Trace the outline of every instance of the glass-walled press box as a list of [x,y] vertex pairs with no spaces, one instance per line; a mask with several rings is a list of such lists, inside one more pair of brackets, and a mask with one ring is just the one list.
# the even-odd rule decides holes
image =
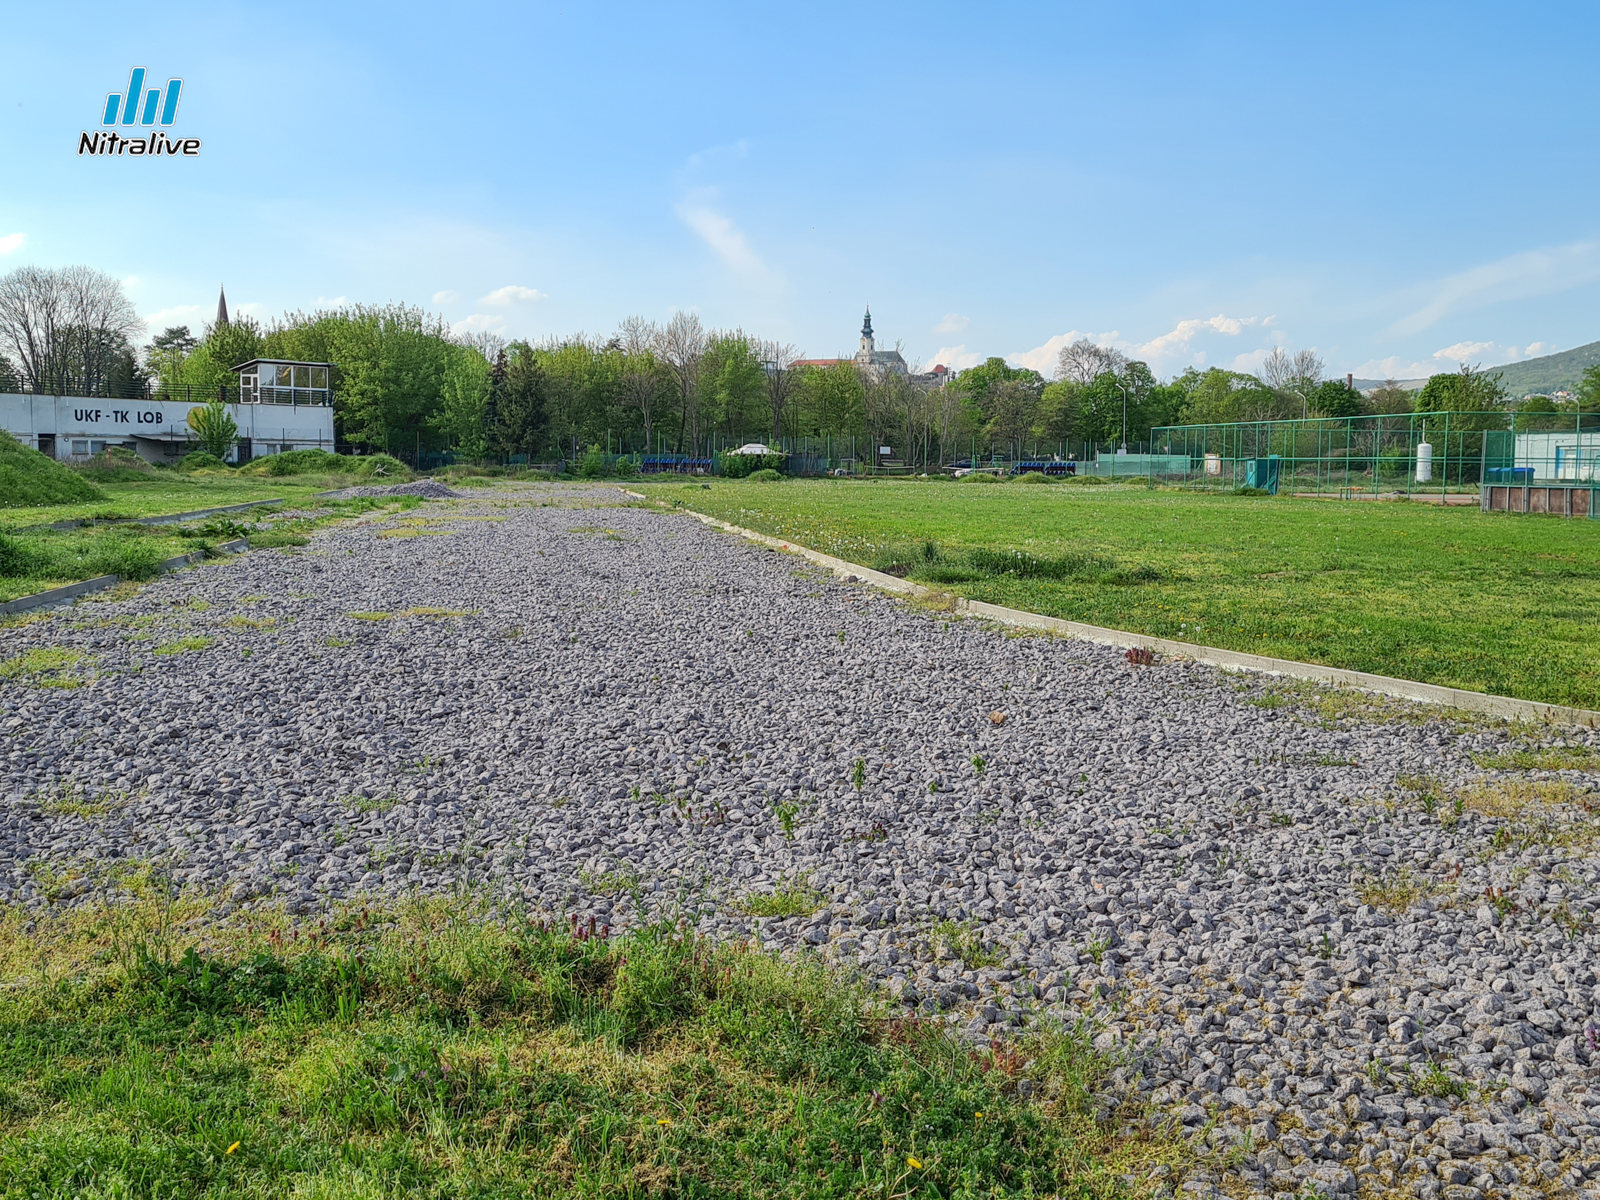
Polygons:
[[327,405],[331,403],[330,378],[331,364],[280,360],[256,359],[231,368],[239,374],[239,402],[246,403],[309,405]]

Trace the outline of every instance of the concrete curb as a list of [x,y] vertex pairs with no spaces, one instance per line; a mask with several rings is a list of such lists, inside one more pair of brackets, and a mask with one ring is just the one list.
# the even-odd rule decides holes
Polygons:
[[[952,611],[1018,627],[1035,629],[1123,649],[1141,648],[1211,666],[1294,678],[1485,714],[1506,719],[1600,728],[1600,712],[1417,682],[1351,670],[1226,650],[1089,625],[953,596]],[[791,542],[765,535],[686,508],[676,509],[662,501],[623,488],[626,495],[658,505],[668,511],[681,511],[702,522],[775,549],[800,555],[846,579],[868,583],[890,592],[917,597],[944,595],[904,579],[878,572]]]
[[[114,586],[122,581],[122,577],[115,575],[105,575],[22,597],[0,604],[0,615],[9,615],[72,600],[84,595]],[[164,560],[157,569],[161,573],[168,573],[207,559],[207,555],[199,550]],[[215,550],[225,553],[240,553],[249,550],[248,538],[244,537],[216,545]]]

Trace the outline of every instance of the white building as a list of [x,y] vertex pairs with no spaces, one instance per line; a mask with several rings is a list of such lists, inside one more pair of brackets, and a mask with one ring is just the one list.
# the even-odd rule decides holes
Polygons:
[[[84,460],[114,445],[131,449],[149,462],[174,462],[196,447],[187,414],[204,400],[158,392],[152,398],[128,399],[0,393],[0,426],[22,443],[58,460]],[[249,384],[240,391],[242,402],[225,406],[239,428],[239,442],[232,458],[240,462],[283,451],[312,448],[334,451],[333,409],[327,383],[328,364],[254,361],[235,368]]]
[[1515,465],[1519,468],[1532,468],[1532,480],[1562,483],[1600,483],[1600,430],[1582,430],[1570,429],[1563,431],[1517,433],[1515,448]]

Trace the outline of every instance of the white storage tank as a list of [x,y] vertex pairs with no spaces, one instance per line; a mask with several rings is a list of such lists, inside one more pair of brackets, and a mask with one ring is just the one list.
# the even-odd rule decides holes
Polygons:
[[1416,465],[1415,480],[1419,483],[1431,482],[1432,476],[1432,469],[1433,447],[1425,441],[1418,444],[1416,451]]

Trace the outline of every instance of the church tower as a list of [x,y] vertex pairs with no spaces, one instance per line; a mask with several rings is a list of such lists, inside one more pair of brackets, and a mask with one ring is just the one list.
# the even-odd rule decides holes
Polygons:
[[228,326],[230,322],[225,297],[225,289],[219,285],[219,297],[215,322],[216,327]]
[[872,328],[870,312],[870,306],[868,306],[865,315],[861,335],[858,358],[869,364],[875,351],[875,341]]

